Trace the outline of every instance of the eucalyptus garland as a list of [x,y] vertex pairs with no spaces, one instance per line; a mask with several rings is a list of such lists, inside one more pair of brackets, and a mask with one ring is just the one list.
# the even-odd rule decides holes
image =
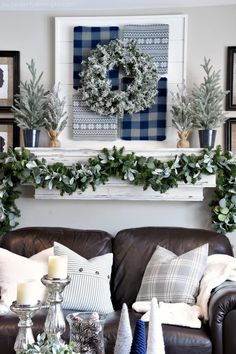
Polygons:
[[178,187],[178,182],[194,184],[201,179],[203,174],[216,174],[217,184],[211,203],[212,215],[212,223],[215,230],[220,233],[231,232],[236,229],[236,161],[231,152],[223,152],[219,146],[215,151],[204,149],[200,155],[187,155],[183,154],[165,162],[149,157],[138,156],[134,153],[126,154],[124,148],[118,149],[114,146],[112,150],[104,149],[96,157],[89,159],[87,163],[83,164],[79,162],[71,166],[66,166],[62,163],[47,164],[46,159],[38,159],[28,150],[23,148],[18,150],[9,149],[7,153],[0,153],[0,235],[5,233],[17,226],[17,219],[20,215],[20,211],[17,207],[16,200],[21,195],[17,187],[22,183],[32,183],[36,188],[39,187],[59,190],[61,195],[65,193],[71,194],[77,190],[84,192],[91,185],[94,191],[98,186],[107,183],[110,177],[115,177],[134,185],[141,185],[145,191],[149,187],[164,194],[170,188]]
[[56,354],[74,354],[78,353],[75,349],[75,344],[73,343],[67,344],[61,339],[60,339],[58,335],[53,335],[48,338],[47,337],[45,333],[42,333],[37,335],[37,341],[34,343],[25,345],[25,344],[22,345],[26,348],[21,352],[18,354],[51,354],[49,353]]
[[[131,41],[127,43],[118,39],[110,41],[108,45],[97,45],[97,48],[91,51],[87,59],[83,61],[83,69],[81,73],[81,87],[78,91],[81,99],[91,110],[97,112],[98,114],[108,116],[123,117],[124,113],[132,114],[144,110],[152,105],[157,94],[157,84],[160,77],[153,59],[147,54],[141,51],[137,46],[135,41]],[[131,78],[131,83],[127,85],[126,91],[118,90],[112,90],[112,83],[108,76],[108,72],[115,68],[119,69],[122,75]]]

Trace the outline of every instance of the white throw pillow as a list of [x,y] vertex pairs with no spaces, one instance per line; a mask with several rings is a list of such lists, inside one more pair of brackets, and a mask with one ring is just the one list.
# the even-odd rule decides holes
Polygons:
[[48,257],[53,254],[53,247],[49,248],[36,254],[29,258],[24,257],[11,252],[5,249],[0,248],[0,286],[1,298],[0,305],[4,305],[8,307],[16,300],[17,288],[17,283],[32,280],[36,281],[36,283],[38,294],[38,300],[45,301],[47,292],[45,286],[41,283],[41,279],[43,275],[47,274],[48,270]]
[[[52,247],[49,248],[44,250],[30,257],[29,259],[36,261],[45,263],[48,267],[48,260],[49,256],[53,256],[54,254],[54,248]],[[47,273],[47,272],[45,273],[46,275]],[[48,271],[48,269],[46,270]]]
[[71,278],[71,283],[64,289],[63,296],[64,299],[62,305],[64,309],[68,309],[80,311],[95,311],[101,313],[108,313],[113,311],[113,308],[111,300],[110,285],[111,270],[113,261],[113,254],[111,253],[95,257],[89,260],[86,259],[70,249],[54,241],[54,251],[55,255],[68,255],[68,274]]

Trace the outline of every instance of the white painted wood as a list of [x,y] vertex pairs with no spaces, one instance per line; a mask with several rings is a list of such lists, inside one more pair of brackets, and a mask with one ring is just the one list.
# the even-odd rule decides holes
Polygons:
[[[155,192],[150,188],[145,191],[141,188],[143,187],[131,186],[123,181],[117,182],[113,180],[106,184],[107,185],[97,187],[96,191],[92,191],[92,188],[88,188],[85,192],[76,192],[71,195],[66,194],[61,197],[59,191],[55,190],[56,189],[51,190],[40,188],[35,189],[35,199],[53,200],[57,199],[62,200],[77,200],[79,199],[84,200],[112,200],[153,201],[200,201],[204,200],[203,191],[203,185],[188,186],[190,185],[181,185],[177,188],[170,189],[165,193]],[[205,179],[204,187],[211,187]]]
[[183,44],[183,40],[171,40],[173,41],[169,41],[169,54],[170,58],[175,58],[175,61],[178,62],[182,62],[183,60],[183,52],[184,48]]
[[[28,148],[31,152],[39,158],[45,158],[49,164],[56,162],[62,162],[68,166],[79,161],[84,163],[90,158],[97,156],[102,151],[99,149],[90,149],[68,148]],[[149,157],[153,157],[159,159],[163,161],[173,158],[177,155],[186,154],[186,155],[195,154],[200,154],[202,151],[202,149],[194,148],[190,148],[186,149],[182,148],[170,148],[166,149],[150,150],[152,149],[146,150],[142,149],[136,150],[136,155],[141,156]],[[133,151],[126,149],[125,153],[129,154]]]
[[[78,141],[72,139],[72,96],[75,91],[73,87],[73,27],[80,25],[91,26],[95,25],[100,26],[117,25],[121,27],[126,24],[140,24],[169,23],[169,65],[168,74],[164,76],[168,78],[167,116],[166,118],[167,126],[167,139],[161,142],[151,141],[139,142],[141,141],[126,141],[118,139],[110,143],[106,141],[106,146],[111,147],[115,144],[121,145],[127,148],[132,148],[135,152],[140,147],[145,149],[172,147],[176,145],[176,131],[171,126],[170,102],[171,102],[170,92],[176,92],[177,88],[177,84],[181,85],[186,78],[186,54],[187,50],[186,46],[187,30],[187,15],[157,15],[153,16],[130,16],[84,17],[57,17],[55,20],[55,76],[56,82],[60,81],[62,84],[62,93],[66,98],[67,103],[66,108],[69,117],[67,126],[60,136],[61,143],[65,147],[78,147]],[[104,143],[96,141],[79,141],[81,148],[102,148]]]
[[58,62],[59,64],[63,64],[72,63],[73,61],[73,43],[72,41],[70,41],[65,42],[61,42],[61,45],[59,46],[58,53]]
[[[10,0],[0,0],[0,11],[42,11],[49,10],[53,11],[57,10],[72,11],[78,11],[78,7],[81,10],[88,10],[99,11],[103,8],[110,8],[110,0],[80,0],[78,3],[78,0]],[[159,0],[158,2],[155,0],[135,0],[135,7],[136,9],[161,8],[186,7],[212,6],[227,5],[236,4],[236,0],[168,0]],[[130,3],[126,0],[121,0],[113,4],[113,8],[114,8],[120,11],[125,9],[130,10]]]
[[[141,186],[132,186],[129,182],[118,180],[111,177],[106,185],[99,186],[95,192],[90,188],[83,192],[78,191],[74,193],[71,196],[66,194],[62,197],[60,196],[59,191],[40,188],[35,189],[35,199],[66,199],[105,200],[134,200],[157,201],[203,201],[203,187],[215,187],[215,175],[211,175],[209,176],[203,176],[203,178],[194,185],[190,184],[179,183],[179,187],[168,190],[167,192],[162,194],[151,189],[144,191]],[[101,151],[89,149],[84,150],[68,148],[67,149],[55,148],[30,148],[30,151],[35,154],[38,158],[44,158],[50,164],[57,162],[61,162],[68,166],[69,166],[78,162],[85,163],[87,162],[89,158],[95,157]],[[198,154],[203,150],[199,149],[161,149],[157,150],[140,150],[135,153],[140,156],[154,157],[163,161],[168,160],[183,153],[188,154]],[[126,153],[130,153],[132,151],[126,151]]]
[[169,36],[170,40],[182,40],[185,30],[183,26],[183,19],[187,19],[187,15],[164,15],[142,16],[115,16],[81,17],[56,17],[56,41],[73,41],[73,31],[70,30],[75,26],[83,25],[92,26],[96,25],[99,26],[108,26],[115,25],[121,26],[127,24],[143,24],[164,23],[168,23],[170,26],[170,31]]

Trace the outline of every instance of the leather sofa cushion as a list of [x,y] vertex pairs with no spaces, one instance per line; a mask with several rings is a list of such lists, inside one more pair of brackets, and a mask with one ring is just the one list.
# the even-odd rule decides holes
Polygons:
[[43,250],[53,246],[53,242],[56,241],[66,246],[88,259],[101,255],[112,252],[112,237],[107,231],[93,230],[83,230],[58,227],[30,227],[13,230],[4,236],[1,243],[1,247],[5,248],[15,253],[26,257],[30,257],[35,254]]
[[228,238],[215,232],[207,230],[192,229],[173,227],[142,227],[138,228],[133,228],[122,230],[115,237],[113,243],[113,251],[114,257],[112,278],[111,285],[113,304],[116,309],[120,309],[124,301],[129,307],[135,302],[146,267],[157,246],[158,245],[165,248],[178,255],[183,254],[206,243],[209,243],[209,254],[218,253],[232,255],[232,249]]

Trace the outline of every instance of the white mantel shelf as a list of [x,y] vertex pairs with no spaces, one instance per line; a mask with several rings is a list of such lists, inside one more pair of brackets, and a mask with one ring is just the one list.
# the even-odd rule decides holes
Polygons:
[[[35,199],[50,199],[73,200],[77,199],[84,200],[128,200],[159,201],[202,201],[204,197],[203,192],[203,188],[208,187],[215,187],[216,184],[215,175],[205,176],[194,185],[190,184],[179,183],[178,188],[173,188],[162,194],[154,191],[150,188],[144,192],[142,186],[135,186],[131,185],[127,182],[112,178],[111,178],[107,184],[97,187],[95,193],[90,187],[84,192],[77,191],[71,195],[66,194],[62,197],[60,196],[59,191],[40,188],[35,189]],[[61,148],[30,148],[30,151],[35,154],[39,159],[44,158],[50,164],[57,162],[61,162],[68,166],[69,166],[77,162],[85,163],[90,158],[94,157],[101,152],[101,150]],[[184,149],[168,148],[170,149],[146,150],[135,150],[135,154],[140,156],[153,157],[165,161],[183,153],[188,155],[193,154],[200,154],[202,150],[194,148]],[[130,153],[131,151],[125,149],[125,153]]]

